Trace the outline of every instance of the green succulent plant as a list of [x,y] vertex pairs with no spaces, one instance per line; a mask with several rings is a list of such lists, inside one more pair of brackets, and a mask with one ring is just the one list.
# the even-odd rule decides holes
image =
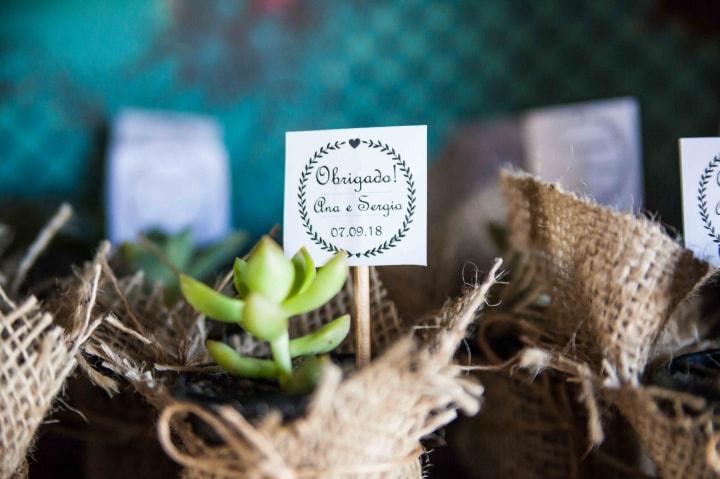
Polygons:
[[206,279],[223,265],[230,262],[240,251],[247,242],[247,235],[243,232],[236,232],[232,233],[222,240],[205,248],[201,249],[193,242],[192,229],[188,228],[174,234],[166,234],[157,230],[152,230],[146,233],[141,241],[133,242],[124,242],[120,248],[120,253],[133,270],[143,270],[146,277],[151,284],[159,284],[163,285],[167,302],[172,303],[178,299],[180,294],[180,286],[177,272],[181,272],[200,279]]
[[[327,359],[316,356],[329,352],[338,346],[348,334],[350,326],[350,315],[340,316],[313,333],[290,339],[288,331],[290,318],[318,308],[335,296],[343,286],[348,276],[347,256],[345,252],[336,253],[324,266],[317,268],[307,250],[303,248],[291,259],[286,258],[282,250],[269,236],[264,236],[245,260],[236,258],[233,269],[233,278],[238,297],[229,297],[186,275],[180,275],[180,285],[183,296],[196,310],[217,321],[237,324],[254,337],[269,343],[273,359],[252,358],[242,355],[229,346],[219,341],[207,340],[206,345],[211,356],[224,370],[233,375],[252,378],[272,378],[278,380],[282,387],[289,392],[301,392],[314,386]],[[293,371],[293,358],[309,356],[298,368]]]

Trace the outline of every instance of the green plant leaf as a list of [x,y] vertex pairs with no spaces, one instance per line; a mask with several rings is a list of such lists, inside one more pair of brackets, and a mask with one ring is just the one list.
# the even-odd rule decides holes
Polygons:
[[294,283],[288,296],[291,297],[295,295],[303,293],[312,283],[316,275],[316,271],[313,259],[312,258],[306,248],[302,247],[292,258],[292,262],[294,269]]
[[312,333],[290,340],[289,347],[291,357],[295,357],[321,354],[329,352],[336,348],[346,337],[349,332],[351,320],[349,315],[346,314],[337,318],[316,331]]
[[167,236],[163,245],[159,245],[161,250],[165,255],[168,262],[174,266],[177,270],[181,271],[185,270],[193,254],[193,240],[191,228],[186,228],[176,234]]
[[217,321],[233,323],[240,323],[243,319],[243,312],[245,305],[242,300],[230,298],[218,292],[204,284],[182,273],[180,277],[181,290],[184,297],[196,310]]
[[302,293],[289,298],[282,304],[291,315],[301,314],[315,309],[321,306],[334,297],[341,289],[345,283],[348,275],[348,267],[347,254],[343,251],[337,253],[323,266],[317,270],[316,277],[308,288]]
[[325,367],[331,362],[326,356],[314,356],[308,358],[289,376],[280,377],[280,384],[285,391],[290,394],[304,394],[310,392],[315,388],[322,378]]
[[246,273],[244,281],[250,291],[262,294],[268,298],[278,303],[286,298],[293,284],[294,276],[294,269],[290,260],[286,258],[281,248],[268,236],[264,236],[248,257]]
[[210,355],[217,364],[230,374],[236,376],[250,378],[277,378],[280,376],[279,371],[275,363],[270,360],[253,358],[244,356],[237,352],[229,346],[219,341],[206,340],[206,346]]
[[237,292],[241,297],[245,297],[248,293],[248,288],[245,281],[245,277],[247,273],[247,262],[240,258],[236,258],[233,267],[233,278],[234,286]]
[[151,284],[155,284],[159,283],[163,285],[173,284],[176,275],[174,271],[162,262],[151,252],[145,247],[139,243],[125,242],[120,246],[120,253],[130,265],[134,269],[143,271],[147,279]]
[[292,372],[292,362],[289,349],[289,336],[287,331],[283,331],[285,332],[270,342],[271,350],[273,357],[275,363],[279,369],[282,375],[290,375]]
[[189,266],[185,272],[189,275],[196,278],[204,278],[230,262],[234,257],[238,255],[245,244],[247,243],[248,237],[245,232],[239,231],[231,234],[221,241],[211,246],[199,253]]
[[284,333],[287,333],[289,316],[285,310],[279,305],[271,301],[260,293],[250,292],[245,299],[245,304],[243,321],[241,326],[254,336],[260,339],[268,341],[272,341],[279,337]]

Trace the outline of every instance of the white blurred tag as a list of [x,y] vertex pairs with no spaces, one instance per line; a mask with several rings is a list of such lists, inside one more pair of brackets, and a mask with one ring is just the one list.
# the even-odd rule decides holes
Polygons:
[[528,167],[531,172],[551,181],[559,182],[572,191],[589,195],[600,203],[622,211],[637,210],[642,206],[642,174],[639,107],[635,98],[619,98],[546,108],[530,111],[522,119],[522,132]]
[[192,227],[195,240],[202,244],[224,237],[230,230],[230,196],[228,162],[220,128],[214,120],[205,117],[167,112],[136,110],[125,110],[119,114],[113,125],[107,170],[107,210],[110,241],[117,242],[137,239],[138,234],[152,228],[157,228],[172,234],[187,227]]
[[426,264],[427,168],[427,126],[401,126],[393,127],[346,129],[286,133],[285,201],[284,206],[284,246],[286,253],[293,254],[304,245],[320,264],[338,250],[348,251],[350,265],[373,265]]
[[682,191],[683,223],[685,246],[694,252],[698,257],[707,261],[716,266],[720,266],[720,138],[682,138],[680,142],[681,176]]

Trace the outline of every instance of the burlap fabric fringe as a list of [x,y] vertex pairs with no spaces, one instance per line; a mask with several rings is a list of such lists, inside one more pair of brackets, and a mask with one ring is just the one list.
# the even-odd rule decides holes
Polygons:
[[641,384],[642,375],[648,364],[699,340],[710,326],[700,321],[697,291],[710,277],[709,267],[679,245],[656,224],[647,219],[614,212],[563,190],[556,185],[543,182],[524,174],[505,173],[502,180],[509,213],[510,242],[514,250],[527,256],[533,279],[551,299],[541,322],[542,338],[524,338],[525,349],[514,358],[513,365],[537,375],[547,367],[580,384],[588,416],[587,424],[589,445],[596,447],[605,439],[600,403],[607,402],[618,409],[633,427],[662,477],[713,477],[720,469],[715,470],[717,417],[702,398]]
[[[219,416],[212,416],[192,405],[175,402],[168,391],[178,372],[216,370],[209,362],[203,344],[209,324],[182,303],[170,308],[163,305],[161,291],[148,293],[141,274],[128,278],[116,279],[108,263],[104,262],[105,275],[98,300],[106,320],[88,344],[87,351],[97,358],[105,369],[115,374],[109,377],[85,364],[87,372],[93,380],[111,391],[118,386],[118,377],[127,380],[151,403],[163,412],[159,424],[159,437],[168,454],[186,467],[186,477],[245,477],[250,478],[357,477],[378,478],[421,477],[421,438],[452,420],[459,408],[469,415],[478,412],[482,386],[463,376],[462,368],[451,363],[451,359],[468,326],[482,306],[500,265],[496,264],[485,282],[420,325],[402,321],[374,271],[371,272],[371,308],[374,350],[381,354],[371,365],[344,378],[338,368],[330,368],[316,391],[304,416],[285,424],[275,412],[253,425],[233,410],[223,409]],[[334,300],[316,312],[293,319],[291,335],[303,334],[351,309],[352,287],[349,283]],[[203,418],[225,441],[222,447],[208,445],[192,431],[184,418],[191,413]],[[248,336],[230,337],[230,343],[245,353],[260,355],[268,352]],[[352,338],[348,338],[342,349],[351,352]],[[230,278],[226,277],[217,288],[224,289]]]
[[34,296],[20,299],[17,294],[28,272],[36,259],[71,216],[71,208],[64,204],[12,271],[3,273],[6,284],[0,284],[0,394],[0,478],[23,477],[27,474],[26,458],[38,428],[47,414],[67,378],[76,366],[81,348],[100,322],[92,316],[100,273],[99,265],[90,268],[85,287],[75,292],[77,301],[67,305],[71,311],[65,328],[58,326],[53,316],[39,302]]
[[[470,478],[544,478],[637,477],[639,470],[627,465],[627,458],[636,456],[626,447],[617,452],[611,448],[617,436],[623,436],[628,427],[626,423],[618,424],[618,418],[592,395],[592,382],[567,379],[567,375],[548,367],[546,354],[540,349],[523,351],[523,345],[554,345],[554,333],[542,330],[548,298],[531,278],[530,264],[511,260],[510,280],[497,289],[492,301],[497,306],[488,310],[474,336],[476,351],[471,356],[475,373],[485,387],[484,405],[493,414],[483,414],[458,421],[451,430],[449,442],[456,448],[456,456]],[[606,441],[601,449],[593,447],[603,442],[607,428],[612,441]],[[601,413],[604,417],[604,428],[598,424]]]

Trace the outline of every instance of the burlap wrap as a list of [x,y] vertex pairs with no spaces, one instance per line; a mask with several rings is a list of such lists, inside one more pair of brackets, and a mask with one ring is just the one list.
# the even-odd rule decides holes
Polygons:
[[[535,374],[548,374],[542,369],[550,368],[579,384],[587,415],[587,438],[589,446],[598,446],[605,438],[602,409],[607,407],[617,408],[632,426],[662,477],[715,477],[717,459],[715,427],[718,418],[702,398],[642,384],[642,375],[649,363],[701,339],[708,326],[701,321],[696,299],[698,290],[710,277],[709,267],[667,235],[660,226],[646,219],[614,212],[563,190],[559,186],[543,182],[524,174],[505,172],[502,180],[508,211],[511,247],[527,259],[527,266],[517,273],[527,275],[551,298],[541,319],[531,323],[543,333],[518,335],[525,348],[512,362],[513,366]],[[568,461],[562,457],[546,457],[546,461]]]
[[529,176],[505,174],[502,179],[507,204],[511,246],[517,251],[527,253],[531,259],[533,268],[551,298],[547,316],[547,329],[556,333],[558,345],[573,345],[569,354],[590,364],[593,370],[600,370],[602,360],[606,360],[623,380],[633,381],[641,374],[655,339],[679,303],[708,271],[707,264],[695,259],[691,252],[681,247],[657,225],[648,220],[630,215],[617,213],[565,192],[556,185],[540,182]]
[[0,275],[4,279],[0,284],[0,478],[26,477],[27,471],[26,458],[38,428],[51,408],[66,379],[76,366],[80,349],[99,322],[90,318],[100,273],[99,266],[91,266],[85,282],[87,286],[75,291],[72,302],[68,301],[65,306],[69,311],[66,324],[62,327],[57,324],[53,315],[33,296],[18,300],[17,292],[34,261],[53,236],[71,216],[71,209],[64,205],[56,216],[40,234],[27,253],[10,272]]
[[[217,416],[193,405],[174,401],[168,390],[178,372],[212,370],[203,345],[208,326],[205,319],[181,304],[169,309],[163,305],[161,292],[148,294],[141,275],[117,280],[106,262],[104,280],[98,298],[99,309],[108,317],[87,346],[87,351],[99,359],[103,367],[116,374],[111,379],[94,369],[86,370],[94,380],[112,391],[119,377],[127,380],[151,403],[162,411],[158,427],[160,440],[168,454],[185,467],[185,477],[294,478],[391,478],[420,477],[422,448],[420,439],[455,418],[457,408],[471,415],[478,411],[483,388],[475,381],[463,376],[463,368],[452,363],[452,357],[467,328],[483,305],[488,290],[494,283],[499,260],[485,282],[430,318],[414,323],[401,320],[374,270],[371,274],[371,311],[374,351],[378,356],[369,366],[344,377],[338,367],[331,367],[312,396],[306,414],[285,424],[274,411],[258,422],[250,423],[233,409],[223,408]],[[292,319],[292,335],[310,331],[351,309],[352,289],[349,283],[336,298],[317,312]],[[198,437],[184,419],[191,412],[211,426],[223,440],[224,446],[211,446]],[[247,336],[231,337],[231,343],[242,352],[263,355],[267,350]],[[342,349],[351,352],[352,338],[348,338]]]
[[471,478],[514,478],[523,479],[588,477],[581,474],[582,458],[588,444],[583,429],[575,426],[581,423],[584,411],[577,407],[576,396],[566,383],[547,373],[541,374],[531,382],[517,374],[510,375],[493,372],[483,372],[478,375],[485,389],[484,400],[484,412],[471,418],[464,418],[455,424],[451,432],[450,445],[456,448],[456,455]]

